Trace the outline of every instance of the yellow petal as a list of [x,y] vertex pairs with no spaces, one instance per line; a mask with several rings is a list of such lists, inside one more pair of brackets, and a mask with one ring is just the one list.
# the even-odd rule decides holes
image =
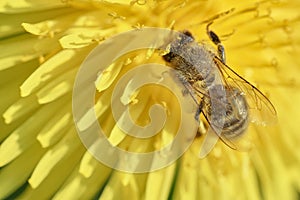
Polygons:
[[18,198],[19,199],[50,199],[53,195],[61,186],[71,173],[72,171],[78,163],[81,157],[83,149],[78,149],[78,151],[75,151],[69,156],[61,162],[60,162],[53,168],[49,174],[37,188],[32,188],[30,184],[26,188]]
[[13,66],[17,64],[18,64],[29,61],[37,57],[37,55],[36,54],[33,54],[29,55],[17,55],[9,56],[4,58],[0,58],[0,66],[1,64],[0,70],[4,70]]
[[[133,174],[118,172],[114,172],[106,186],[104,190],[99,198],[99,200],[104,200],[123,199],[121,198],[128,199],[137,200],[141,199],[142,194],[138,185],[137,180],[141,175],[134,176]],[[114,192],[117,191],[119,192]]]
[[43,22],[36,25],[31,24],[27,23],[22,23],[23,28],[28,32],[34,35],[46,36],[50,33],[49,32],[50,27],[54,26],[55,22],[53,21],[45,21],[47,22]]
[[109,137],[108,138],[108,139],[111,144],[111,145],[116,146],[121,143],[126,136],[126,134],[116,125],[115,125],[111,132]]
[[27,1],[29,0],[18,0],[14,1],[2,0],[0,4],[0,12],[12,13],[21,12],[35,11],[48,9],[55,8],[63,7],[66,4],[64,4],[59,0],[54,0],[50,2],[48,2],[44,0],[39,1],[35,0]]
[[97,167],[99,165],[99,161],[97,160],[87,151],[84,155],[80,163],[79,172],[80,173],[86,178],[90,178],[94,171]]
[[125,4],[129,5],[132,1],[133,0],[107,0],[107,2],[114,3]]
[[[0,92],[5,92],[2,94],[5,94],[6,87],[11,89],[11,93],[18,93],[18,98],[19,96],[19,87],[22,82],[39,66],[39,63],[37,59],[36,59],[31,60],[31,61],[18,64],[11,68],[3,70],[1,70],[1,76],[3,76],[0,81]],[[4,95],[1,95],[2,99],[7,96]],[[9,93],[6,93],[6,95],[9,95]],[[12,99],[11,102],[15,102]],[[12,88],[14,87],[15,89]]]
[[25,32],[23,27],[19,25],[23,23],[23,22],[30,23],[34,23],[45,20],[53,18],[60,16],[64,16],[70,12],[71,11],[73,11],[69,8],[66,8],[62,9],[56,9],[48,10],[40,12],[19,13],[11,14],[4,13],[0,13],[0,25],[1,23],[0,30],[0,38],[5,38],[14,35],[20,34]]
[[48,119],[48,117],[55,113],[57,108],[58,109],[63,106],[65,99],[61,99],[61,100],[48,104],[42,107],[15,130],[4,140],[0,147],[0,166],[3,166],[10,162],[31,146],[36,140],[36,136],[38,132],[43,126],[43,125]]
[[88,46],[94,41],[93,38],[87,38],[83,36],[80,34],[72,34],[65,36],[60,39],[59,41],[61,45],[64,49],[73,49],[82,48]]
[[[9,68],[15,65],[23,63],[31,60],[34,58],[38,57],[39,53],[34,51],[32,47],[35,42],[34,38],[30,35],[22,34],[22,35],[6,39],[7,40],[1,40],[0,43],[0,48],[6,50],[0,52],[0,70],[8,69]],[[23,41],[21,46],[20,44],[19,46],[19,40]]]
[[173,198],[176,199],[182,199],[184,198],[192,200],[195,199],[199,199],[198,180],[198,170],[195,166],[191,165],[188,164],[190,163],[186,163],[186,165],[183,165],[179,167],[178,172],[179,173],[178,177],[174,183],[176,186],[173,191],[174,191]]
[[47,122],[43,128],[39,133],[37,136],[37,139],[41,144],[44,148],[48,147],[54,144],[60,140],[64,135],[66,131],[70,128],[70,124],[72,124],[72,115],[70,112],[71,108],[68,106],[66,106],[57,113]]
[[123,66],[124,62],[117,62],[119,63],[114,63],[109,66],[100,74],[95,82],[96,87],[99,93],[100,92],[101,92],[111,86],[111,85],[115,80],[115,79],[118,75]]
[[46,149],[41,148],[41,146],[36,142],[33,144],[16,159],[8,165],[4,167],[1,169],[0,178],[0,199],[3,199],[16,190],[25,183],[32,172],[34,168],[44,153]]
[[168,199],[170,194],[175,175],[176,175],[176,164],[172,164],[172,165],[149,174],[147,179],[145,193],[145,200],[160,199]]
[[31,95],[31,96],[24,98],[19,99],[19,100],[12,105],[4,112],[3,116],[5,120],[6,123],[8,124],[14,121],[30,112],[32,112],[38,108],[39,106],[39,105],[35,96]]
[[79,167],[77,167],[73,170],[72,174],[69,178],[65,183],[58,191],[54,196],[53,199],[90,199],[94,197],[97,193],[100,190],[98,189],[103,187],[105,182],[109,176],[112,169],[105,166],[96,161],[97,165],[93,166],[92,175],[87,178],[82,175],[79,171]]
[[82,146],[75,129],[71,128],[63,139],[58,143],[47,151],[40,161],[37,165],[32,175],[28,181],[33,188],[35,188],[39,186],[49,175],[53,169],[54,168],[61,163],[63,163],[67,165],[66,161],[72,154],[74,158],[73,152],[74,153],[75,151],[77,155],[75,157],[80,156],[83,151],[84,147]]
[[43,104],[51,102],[59,98],[69,92],[73,89],[73,83],[77,70],[77,68],[76,68],[66,72],[62,75],[55,78],[48,83],[42,88],[37,92],[38,102],[41,104]]
[[54,75],[56,70],[63,70],[60,68],[64,68],[69,67],[68,64],[72,59],[75,55],[75,52],[71,50],[62,50],[54,56],[52,57],[40,66],[20,87],[21,91],[21,96],[23,97],[27,96],[40,87],[40,85],[52,78],[53,74],[51,77],[51,72],[54,72]]
[[110,98],[112,91],[111,89],[104,92],[103,93],[99,98],[98,100],[92,109],[88,111],[85,114],[77,123],[77,125],[80,131],[86,130],[88,128],[94,123],[96,119],[94,117],[94,113],[96,113],[97,118],[104,115],[105,112],[109,109],[110,105],[108,102],[110,102]]

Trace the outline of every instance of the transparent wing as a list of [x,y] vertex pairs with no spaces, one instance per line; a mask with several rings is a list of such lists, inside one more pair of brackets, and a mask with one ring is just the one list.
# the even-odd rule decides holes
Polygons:
[[252,143],[250,139],[248,138],[247,138],[232,140],[227,139],[224,135],[217,135],[213,128],[209,127],[208,131],[205,136],[204,140],[201,146],[199,153],[199,158],[203,159],[204,158],[211,152],[219,139],[226,145],[232,149],[234,150],[243,151],[241,152],[249,151],[252,147]]
[[274,124],[277,120],[277,113],[274,106],[268,98],[258,89],[253,85],[238,74],[228,66],[221,61],[218,57],[214,57],[214,61],[217,66],[222,74],[224,82],[228,87],[232,87],[237,88],[245,95],[249,109],[251,122],[261,125]]
[[206,134],[205,133],[205,138],[200,149],[199,156],[200,158],[204,158],[213,148],[219,139],[227,146],[232,149],[244,152],[249,151],[252,147],[252,140],[250,135],[248,134],[243,134],[236,138],[228,138],[222,133],[220,133],[219,128],[212,125],[210,120],[207,116],[207,110],[203,108],[202,113],[209,125],[209,127]]
[[[248,108],[249,116],[250,121],[255,123],[261,125],[271,124],[277,121],[277,114],[275,108],[268,98],[259,90],[253,85],[235,72],[231,68],[225,64],[217,57],[215,57],[214,61],[219,70],[222,75],[223,80],[226,88],[226,97],[235,97],[234,93],[235,93],[237,88],[243,96],[245,96]],[[247,151],[252,148],[251,135],[244,133],[235,138],[229,138],[224,134],[216,134],[219,132],[214,129],[204,104],[202,112],[206,119],[210,127],[206,135],[199,154],[201,158],[205,157],[213,148],[216,143],[219,139],[230,148],[241,151]],[[210,97],[201,91],[201,95],[205,96],[209,99]]]
[[[226,138],[226,137],[222,132],[222,128],[224,127],[218,127],[212,122],[208,112],[209,108],[211,104],[210,103],[212,97],[209,95],[207,91],[192,85],[188,85],[190,92],[192,89],[195,102],[198,104],[199,108],[200,109],[198,113],[196,113],[196,119],[199,120],[198,116],[201,112],[205,118],[209,126],[209,127],[206,134],[205,133],[205,138],[200,149],[199,156],[200,158],[204,158],[213,148],[219,139],[225,144],[232,149],[241,151],[245,151],[249,150],[248,145],[249,144],[248,140],[243,139],[241,141],[239,136],[239,140],[234,140]],[[227,106],[224,103],[219,101],[219,99],[214,99],[214,102],[220,106]],[[223,110],[227,108],[223,107]],[[227,121],[227,119],[224,120]],[[231,94],[226,94],[229,95]]]
[[214,129],[209,128],[207,134],[206,132],[205,138],[201,146],[199,154],[199,158],[203,159],[204,158],[210,153],[217,142],[219,138],[217,134],[212,130]]

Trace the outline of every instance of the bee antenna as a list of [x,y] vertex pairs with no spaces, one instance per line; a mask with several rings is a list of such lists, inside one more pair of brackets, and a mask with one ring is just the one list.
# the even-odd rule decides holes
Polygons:
[[206,30],[208,34],[210,32],[210,28],[209,28],[213,23],[213,21],[209,22],[206,26]]
[[225,49],[224,47],[221,43],[221,41],[218,36],[217,34],[212,31],[211,31],[209,27],[213,24],[213,21],[211,21],[211,22],[207,24],[206,29],[208,35],[211,41],[217,46],[218,50],[219,57],[222,61],[224,64],[226,61],[225,53]]

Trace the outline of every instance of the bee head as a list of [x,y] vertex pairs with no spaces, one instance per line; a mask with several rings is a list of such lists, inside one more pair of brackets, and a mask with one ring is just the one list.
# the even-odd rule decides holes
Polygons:
[[194,41],[194,37],[192,36],[191,32],[187,31],[188,30],[183,30],[181,35],[178,36],[180,37],[176,39],[170,43],[170,52],[167,54],[163,55],[163,59],[167,62],[171,62],[172,59],[177,56],[177,54],[173,52],[177,52],[181,50],[179,49],[186,44]]
[[169,52],[169,53],[162,56],[165,61],[167,62],[171,62],[172,59],[176,56],[173,52]]

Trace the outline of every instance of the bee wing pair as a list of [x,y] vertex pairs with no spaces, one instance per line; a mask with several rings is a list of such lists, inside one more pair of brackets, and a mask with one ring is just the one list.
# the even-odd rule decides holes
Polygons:
[[218,57],[214,57],[214,61],[222,74],[223,80],[225,85],[232,86],[238,89],[245,95],[250,112],[251,121],[257,124],[262,125],[274,124],[277,119],[277,114],[276,110],[274,106],[268,98],[256,87],[242,77],[238,74],[232,69],[221,61]]
[[[224,84],[228,88],[237,88],[246,99],[249,113],[250,122],[257,124],[262,125],[272,124],[276,122],[277,118],[277,114],[275,108],[268,98],[257,88],[238,74],[228,66],[224,63],[216,55],[213,59],[221,74]],[[206,111],[204,108],[202,111],[210,126],[208,130],[200,151],[199,157],[204,158],[213,148],[216,143],[220,139],[228,146],[233,149],[243,151],[247,150],[251,147],[251,143],[248,138],[248,134],[244,134],[240,137],[235,139],[231,139],[227,138],[224,134],[220,133],[213,127],[211,122],[207,115]],[[234,96],[233,91],[228,90],[229,96],[232,91],[232,96]]]

